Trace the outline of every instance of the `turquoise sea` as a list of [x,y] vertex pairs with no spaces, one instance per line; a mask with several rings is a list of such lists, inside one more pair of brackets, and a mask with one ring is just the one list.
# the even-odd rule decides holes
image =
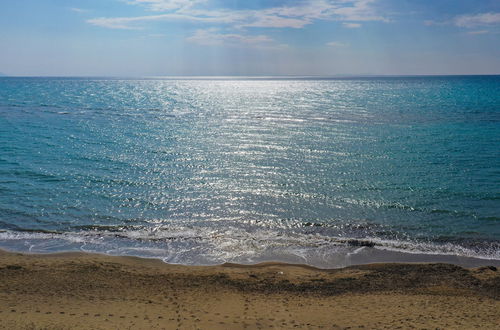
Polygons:
[[500,260],[500,76],[454,76],[450,77],[380,77],[332,79],[294,78],[133,79],[83,78],[0,78],[0,248],[18,251],[49,252],[73,250],[160,258],[168,262],[190,264],[249,263],[267,260],[291,261],[327,267],[345,266],[355,254],[383,251],[430,255],[458,255]]

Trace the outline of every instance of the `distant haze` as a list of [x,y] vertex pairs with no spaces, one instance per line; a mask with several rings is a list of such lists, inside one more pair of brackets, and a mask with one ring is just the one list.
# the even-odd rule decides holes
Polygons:
[[359,74],[388,75],[451,74],[500,74],[500,1],[486,0],[285,0],[262,1],[226,0],[134,0],[122,1],[78,0],[56,1],[20,0],[0,2],[0,45],[0,70],[8,75],[35,76],[168,76],[191,75],[331,75]]

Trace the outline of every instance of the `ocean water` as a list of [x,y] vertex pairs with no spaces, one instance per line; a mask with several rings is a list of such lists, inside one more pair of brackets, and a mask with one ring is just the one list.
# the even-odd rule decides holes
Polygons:
[[267,260],[293,261],[326,267],[346,266],[352,256],[365,250],[468,256],[500,260],[500,76],[469,76],[465,77],[402,77],[331,79],[87,79],[73,78],[0,78],[0,247],[17,251],[48,252],[74,250],[159,258],[168,262],[188,264],[249,263]]

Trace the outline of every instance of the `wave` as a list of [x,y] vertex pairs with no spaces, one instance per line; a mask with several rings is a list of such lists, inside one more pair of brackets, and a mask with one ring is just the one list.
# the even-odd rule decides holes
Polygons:
[[324,268],[335,268],[348,266],[353,263],[353,258],[370,262],[370,254],[383,252],[400,253],[411,255],[444,256],[469,257],[500,261],[500,241],[464,242],[441,242],[398,240],[383,239],[374,237],[357,238],[351,237],[334,237],[313,233],[305,233],[267,229],[254,229],[250,231],[243,228],[229,227],[224,230],[204,227],[187,226],[147,228],[139,228],[132,226],[113,228],[95,226],[81,231],[66,232],[28,231],[10,230],[0,231],[0,248],[22,252],[45,253],[68,251],[77,251],[155,258],[161,259],[169,263],[196,265],[211,265],[229,262],[238,263],[253,263],[271,260],[296,263],[301,263]]

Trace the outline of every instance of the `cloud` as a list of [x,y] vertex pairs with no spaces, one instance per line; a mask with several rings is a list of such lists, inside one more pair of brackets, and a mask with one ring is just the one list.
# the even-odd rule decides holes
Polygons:
[[343,1],[340,3],[350,3],[350,6],[340,6],[337,8],[331,10],[334,14],[339,16],[341,20],[350,21],[379,21],[388,22],[389,20],[383,16],[377,15],[372,5],[377,0],[358,0],[354,1]]
[[168,21],[176,20],[217,24],[224,24],[239,29],[252,27],[269,28],[301,28],[318,20],[327,20],[346,21],[345,26],[353,28],[362,26],[356,22],[367,21],[389,21],[385,17],[378,15],[373,5],[377,0],[301,0],[293,6],[284,6],[251,10],[245,9],[239,10],[219,8],[209,10],[202,6],[208,0],[128,0],[128,4],[140,5],[151,11],[161,12],[162,14],[131,17],[105,17],[90,19],[88,23],[98,26],[115,29],[136,29],[140,23],[163,20]]
[[91,19],[87,20],[87,23],[98,26],[114,29],[141,29],[141,27],[136,25],[139,23],[168,20],[171,21],[186,21],[210,23],[224,23],[226,24],[234,22],[236,18],[227,16],[222,17],[214,16],[209,17],[201,16],[196,16],[173,13],[171,14],[166,14],[131,17],[126,17],[108,18],[104,17]]
[[236,26],[238,28],[251,27],[274,28],[301,28],[306,25],[311,24],[311,20],[307,19],[295,18],[283,17],[275,15],[262,15],[256,14],[256,15],[246,20],[247,22],[242,23]]
[[358,28],[362,27],[362,24],[356,23],[343,23],[342,25],[347,28]]
[[141,5],[152,11],[162,12],[181,9],[187,9],[202,3],[207,2],[207,0],[131,0],[127,3],[132,4]]
[[211,28],[209,29],[198,29],[192,36],[187,38],[187,41],[201,45],[208,46],[228,45],[233,46],[249,46],[261,48],[283,48],[287,47],[286,45],[276,44],[274,40],[268,36],[264,35],[248,35],[233,33],[220,33],[218,28]]
[[[93,25],[106,28],[115,29],[140,29],[130,24],[138,21],[142,21],[142,17],[132,17],[124,18],[126,17],[114,18],[110,18],[103,17],[99,18],[89,19],[86,22]],[[152,21],[152,16],[148,19]]]
[[467,32],[467,34],[472,35],[488,34],[490,32],[487,30],[479,30],[475,31],[471,31]]
[[453,21],[454,24],[459,27],[464,27],[469,28],[473,27],[491,25],[495,25],[500,24],[500,13],[481,13],[483,14],[467,15],[457,16]]
[[330,42],[329,41],[326,45],[330,47],[341,48],[347,47],[349,46],[348,44],[334,41]]
[[[471,14],[457,16],[450,20],[442,21],[438,21],[428,20],[424,21],[424,25],[429,26],[456,25],[455,26],[463,28],[474,28],[488,26],[500,25],[500,13],[494,13],[493,12],[489,13]],[[477,32],[483,32],[481,33],[474,33],[472,32],[468,34],[482,34],[486,30],[476,31]]]
[[74,12],[81,13],[86,13],[90,11],[86,9],[79,8],[73,7],[75,8],[70,8],[68,9]]
[[442,25],[446,24],[444,23],[439,23],[435,21],[431,20],[426,20],[422,23],[426,26]]

